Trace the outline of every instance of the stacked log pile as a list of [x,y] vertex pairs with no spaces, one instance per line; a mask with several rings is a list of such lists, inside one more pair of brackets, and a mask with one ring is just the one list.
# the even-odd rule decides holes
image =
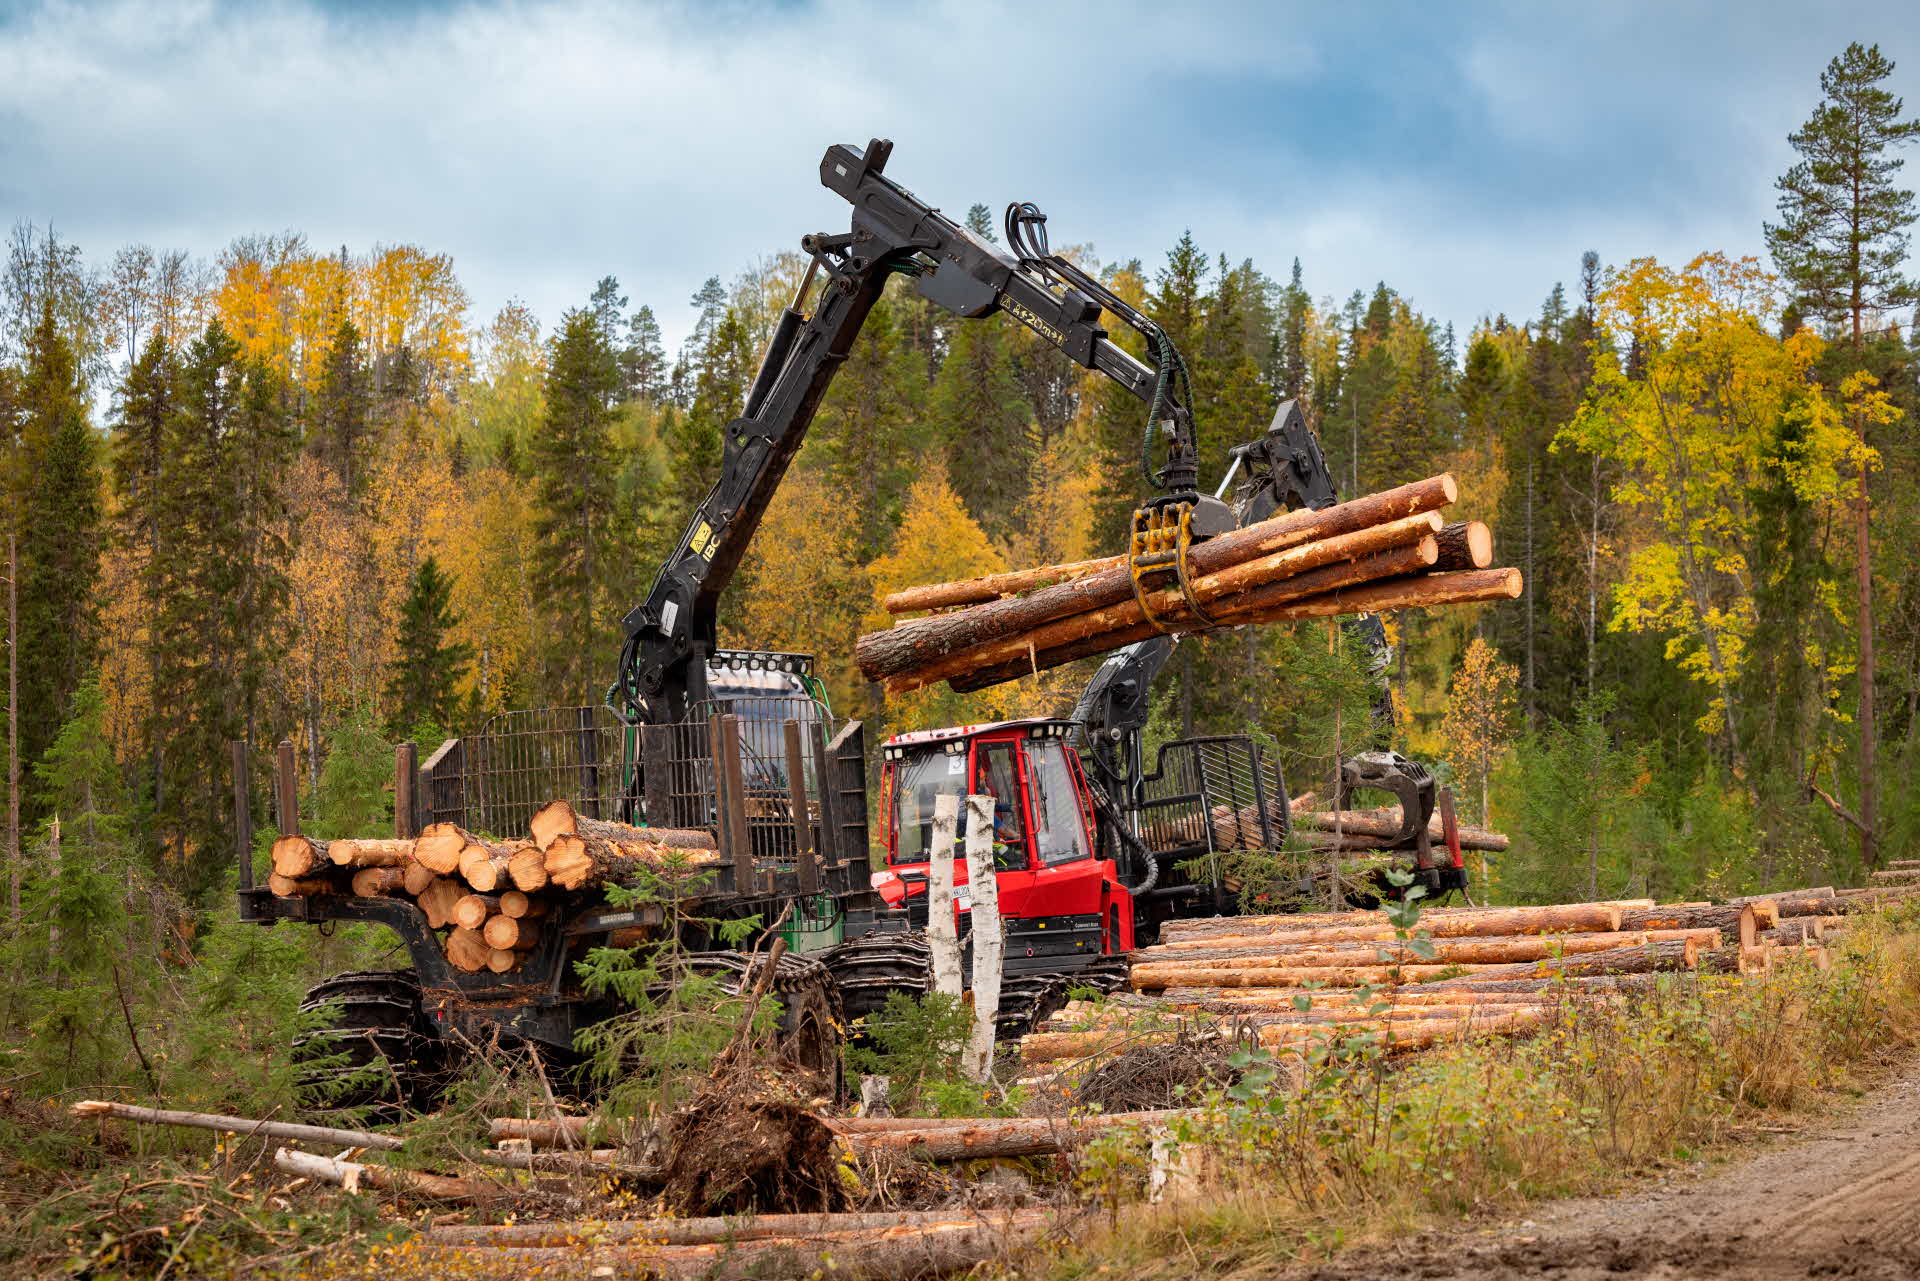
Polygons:
[[407,899],[424,914],[428,928],[441,932],[443,950],[450,964],[463,972],[506,974],[515,971],[544,938],[544,919],[563,895],[631,879],[638,871],[697,870],[718,862],[714,840],[708,832],[637,827],[579,816],[563,799],[543,807],[533,818],[527,838],[495,841],[449,823],[433,823],[412,839],[325,840],[296,834],[281,835],[272,845],[269,890],[280,897],[332,895]]
[[1376,1033],[1388,1053],[1408,1052],[1478,1035],[1514,1035],[1541,1027],[1573,1002],[1607,1000],[1649,987],[1662,973],[1761,973],[1789,963],[1827,968],[1826,944],[1854,915],[1886,904],[1890,897],[1920,897],[1919,886],[1844,891],[1820,887],[1721,903],[1658,904],[1647,899],[1504,908],[1443,907],[1423,911],[1416,940],[1403,939],[1377,911],[1169,921],[1159,943],[1130,955],[1130,992],[1101,1003],[1073,1002],[1020,1043],[1023,1064],[1041,1074],[1141,1045],[1210,1038],[1254,1041],[1275,1050],[1299,1050],[1332,1034]]
[[1448,525],[1439,513],[1458,497],[1454,478],[1444,474],[1324,509],[1285,513],[1192,545],[1184,587],[1172,567],[1147,573],[1137,589],[1127,558],[1116,557],[908,589],[884,600],[888,612],[942,611],[860,636],[855,655],[862,672],[893,694],[945,681],[958,691],[976,690],[1163,634],[1370,612],[1513,599],[1522,590],[1519,570],[1492,567],[1492,543],[1486,526],[1473,521]]

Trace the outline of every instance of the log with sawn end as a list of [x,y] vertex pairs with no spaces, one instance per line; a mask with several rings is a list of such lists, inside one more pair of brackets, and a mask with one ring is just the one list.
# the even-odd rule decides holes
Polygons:
[[716,848],[713,835],[701,830],[641,827],[579,815],[569,801],[562,799],[550,802],[535,813],[529,823],[530,836],[539,850],[545,853],[560,836],[577,836],[614,842],[632,842],[679,849],[710,850]]
[[683,875],[716,865],[720,856],[713,849],[672,847],[645,841],[614,841],[598,837],[559,834],[548,846],[544,857],[547,877],[557,887],[573,890],[621,880],[642,869],[666,876]]
[[329,860],[336,866],[356,868],[402,868],[413,859],[414,840],[408,839],[338,839],[328,843],[327,849]]

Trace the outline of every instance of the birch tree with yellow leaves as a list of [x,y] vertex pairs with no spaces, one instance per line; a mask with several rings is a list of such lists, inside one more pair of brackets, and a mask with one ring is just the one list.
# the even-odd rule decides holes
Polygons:
[[1769,330],[1779,308],[1774,279],[1753,259],[1706,253],[1677,270],[1645,257],[1612,274],[1597,298],[1600,327],[1636,357],[1625,364],[1599,360],[1589,398],[1558,438],[1615,461],[1623,470],[1615,495],[1641,524],[1615,597],[1612,627],[1667,635],[1667,657],[1712,691],[1700,730],[1722,737],[1736,773],[1746,775],[1748,758],[1737,684],[1754,624],[1755,495],[1771,482],[1784,481],[1799,502],[1823,508],[1844,501],[1871,454],[1834,399],[1812,377],[1822,340],[1805,330],[1779,340]]

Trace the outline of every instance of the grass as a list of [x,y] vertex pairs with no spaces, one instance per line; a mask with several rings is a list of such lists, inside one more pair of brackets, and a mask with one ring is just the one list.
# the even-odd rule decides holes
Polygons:
[[1138,1136],[1097,1144],[1081,1158],[1081,1189],[1101,1209],[1073,1242],[1019,1268],[1019,1275],[1065,1281],[1095,1277],[1238,1277],[1328,1255],[1344,1245],[1516,1210],[1537,1199],[1603,1192],[1641,1174],[1728,1150],[1742,1128],[1830,1102],[1909,1053],[1920,1030],[1920,934],[1913,919],[1868,919],[1834,948],[1831,971],[1796,965],[1759,978],[1675,976],[1651,994],[1580,1013],[1532,1039],[1486,1041],[1390,1065],[1363,1041],[1312,1064],[1304,1084],[1256,1061],[1245,1085],[1201,1099],[1200,1117],[1174,1138],[1203,1152],[1192,1194],[1154,1206],[1146,1198],[1147,1155]]

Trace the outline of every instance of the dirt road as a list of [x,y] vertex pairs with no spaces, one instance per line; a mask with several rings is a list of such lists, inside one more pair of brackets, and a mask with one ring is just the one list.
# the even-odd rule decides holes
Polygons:
[[1488,1235],[1465,1233],[1447,1239],[1429,1236],[1391,1248],[1362,1251],[1288,1274],[1288,1281],[1519,1281],[1619,1281],[1624,1277],[1664,1281],[1781,1281],[1805,1278],[1846,1278],[1855,1281],[1912,1281],[1920,1276],[1920,1064],[1914,1064],[1841,1114],[1713,1175],[1683,1179],[1618,1199],[1562,1202]]

